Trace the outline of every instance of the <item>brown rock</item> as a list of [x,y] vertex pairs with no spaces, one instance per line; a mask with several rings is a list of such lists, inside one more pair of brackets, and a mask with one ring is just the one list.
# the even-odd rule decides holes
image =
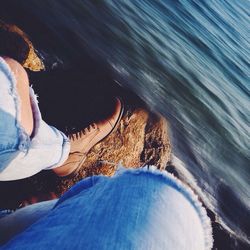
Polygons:
[[9,25],[2,22],[0,22],[0,28],[3,28],[12,32],[19,33],[17,34],[21,35],[26,42],[29,46],[29,52],[28,57],[24,63],[23,65],[26,69],[27,68],[32,71],[40,71],[45,69],[44,65],[42,61],[38,56],[32,44],[32,43],[26,34],[20,29],[15,25]]
[[157,166],[160,169],[164,169],[167,163],[170,159],[171,148],[170,147],[170,143],[167,131],[167,123],[165,119],[149,112],[146,109],[138,108],[132,111],[127,112],[120,124],[116,132],[113,133],[103,141],[95,146],[88,155],[87,158],[78,174],[72,179],[59,180],[60,184],[57,185],[57,193],[61,194],[78,181],[89,176],[101,174],[109,176],[113,175],[119,164],[127,168],[137,168],[148,164]]

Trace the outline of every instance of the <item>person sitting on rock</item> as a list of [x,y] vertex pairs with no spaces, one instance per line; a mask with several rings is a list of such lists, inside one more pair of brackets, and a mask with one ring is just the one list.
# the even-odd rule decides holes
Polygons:
[[[28,206],[0,218],[0,249],[15,249],[22,250],[45,249],[49,248],[55,250],[67,249],[114,250],[143,249],[166,250],[170,249],[181,250],[185,249],[194,250],[204,250],[211,249],[213,244],[211,224],[204,208],[198,198],[192,190],[166,171],[161,171],[152,166],[131,170],[120,168],[113,177],[99,176],[93,176],[80,181],[58,199],[39,203]],[[89,150],[97,143],[111,133],[119,122],[123,112],[123,104],[117,97],[111,116],[93,124],[68,138],[59,130],[45,123],[42,119],[34,92],[29,85],[28,75],[20,63],[25,59],[27,52],[27,47],[21,38],[15,49],[3,39],[4,35],[0,33],[0,177],[1,181],[21,179],[33,175],[42,170],[52,169],[59,176],[67,176],[76,172],[83,163]],[[9,37],[9,41],[17,38]]]
[[122,116],[123,110],[123,105],[120,99],[116,98],[112,114],[105,119],[91,124],[87,127],[78,132],[71,135],[69,139],[64,133],[53,127],[45,123],[42,119],[35,94],[29,83],[28,75],[22,65],[27,57],[29,51],[29,47],[25,40],[18,34],[1,28],[0,33],[0,91],[1,95],[0,104],[0,181],[15,180],[31,176],[43,170],[53,170],[58,176],[63,177],[68,176],[77,172],[86,158],[86,156],[92,147],[114,131],[118,124]]

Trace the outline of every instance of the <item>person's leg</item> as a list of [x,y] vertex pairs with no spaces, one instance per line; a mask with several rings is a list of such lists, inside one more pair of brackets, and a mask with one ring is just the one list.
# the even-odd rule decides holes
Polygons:
[[30,100],[29,87],[29,83],[28,76],[24,68],[16,61],[10,58],[4,58],[4,59],[9,66],[12,72],[14,73],[16,80],[17,93],[20,101],[20,121],[21,125],[29,136],[32,134],[33,128],[33,117],[31,105]]
[[33,90],[29,85],[27,74],[22,66],[12,59],[7,59],[3,60],[0,56],[0,91],[1,95],[0,102],[0,181],[5,181],[21,179],[31,176],[43,170],[49,170],[53,169],[56,174],[60,176],[65,176],[70,174],[74,174],[79,170],[83,163],[89,150],[96,144],[111,133],[118,124],[121,118],[123,111],[123,106],[120,100],[116,99],[113,111],[110,116],[103,120],[97,122],[71,136],[71,140],[62,132],[44,122],[41,116],[36,97]]
[[45,123],[42,119],[34,91],[28,85],[28,77],[23,67],[12,59],[7,59],[7,62],[0,56],[0,91],[1,95],[0,102],[0,181],[5,181],[21,179],[31,176],[45,169],[48,169],[62,165],[68,157],[70,146],[69,139],[62,132],[51,126]]
[[121,249],[172,249],[181,250],[185,249],[200,250],[206,250],[211,249],[213,244],[211,223],[205,210],[193,191],[167,172],[161,172],[154,167],[146,168],[121,171],[111,178],[102,176],[94,176],[78,183],[60,198],[54,208],[43,218],[10,241],[3,249],[44,249],[48,246],[53,246],[53,249],[75,249],[98,249],[102,250]]

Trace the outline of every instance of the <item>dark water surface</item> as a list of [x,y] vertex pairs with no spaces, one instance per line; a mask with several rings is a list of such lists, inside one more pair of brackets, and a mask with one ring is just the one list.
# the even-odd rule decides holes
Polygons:
[[[241,239],[249,245],[250,219],[250,168],[250,29],[250,0],[180,1],[146,1],[120,1],[98,1],[68,0],[10,1],[6,4],[5,16],[7,12],[11,17],[16,17],[27,33],[31,34],[40,49],[48,68],[66,68],[81,57],[81,65],[88,65],[85,54],[102,64],[101,71],[108,71],[114,81],[136,93],[153,109],[161,113],[169,120],[174,154],[173,163],[181,172],[184,167],[192,175],[186,178],[202,197],[208,207],[216,213],[218,221],[231,233],[233,238]],[[235,243],[233,248],[237,249],[237,243]]]

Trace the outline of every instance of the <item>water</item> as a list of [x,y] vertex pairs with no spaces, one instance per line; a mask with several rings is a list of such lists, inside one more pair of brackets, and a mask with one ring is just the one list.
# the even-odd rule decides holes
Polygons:
[[11,1],[45,25],[50,32],[54,33],[66,49],[57,49],[51,45],[43,48],[43,56],[50,54],[58,64],[70,64],[70,57],[81,49],[101,60],[112,70],[114,80],[123,86],[131,89],[153,109],[164,115],[170,123],[174,157],[173,162],[179,170],[184,166],[193,177],[187,181],[197,183],[199,193],[208,207],[216,213],[218,221],[237,238],[249,243],[250,221],[249,211],[250,207],[250,152],[250,34],[250,0],[238,0],[193,1],[189,0],[141,1],[83,1],[79,0],[33,1]]

